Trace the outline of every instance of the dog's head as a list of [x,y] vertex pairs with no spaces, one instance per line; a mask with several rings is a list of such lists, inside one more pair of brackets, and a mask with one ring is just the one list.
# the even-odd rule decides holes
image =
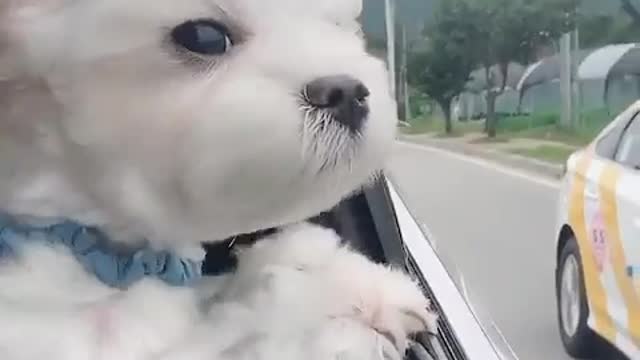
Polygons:
[[9,0],[0,11],[0,68],[0,79],[14,83],[37,84],[32,91],[22,86],[11,95],[23,98],[46,92],[49,116],[33,118],[35,109],[24,107],[11,115],[15,120],[48,123],[62,162],[60,167],[73,185],[105,213],[123,223],[134,224],[145,236],[165,238],[179,237],[202,241],[301,220],[327,209],[368,180],[380,168],[393,140],[396,117],[383,63],[367,55],[357,22],[362,0]]

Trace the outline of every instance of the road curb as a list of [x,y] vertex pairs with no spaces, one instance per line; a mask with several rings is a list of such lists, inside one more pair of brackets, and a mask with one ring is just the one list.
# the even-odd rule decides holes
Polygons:
[[554,179],[560,179],[563,175],[563,166],[550,163],[514,154],[510,154],[494,150],[483,149],[481,146],[449,140],[444,140],[421,136],[421,137],[402,135],[399,140],[419,145],[422,145],[469,156],[483,159],[507,166],[528,171]]

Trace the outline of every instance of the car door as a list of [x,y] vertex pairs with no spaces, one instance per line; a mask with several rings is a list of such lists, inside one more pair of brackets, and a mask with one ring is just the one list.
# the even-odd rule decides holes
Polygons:
[[616,270],[617,283],[623,303],[618,304],[616,323],[620,324],[622,337],[620,346],[628,348],[636,354],[640,348],[640,116],[636,116],[626,126],[618,144],[612,163],[607,168],[602,177],[600,186],[603,191],[603,214],[605,214],[606,228],[611,244],[611,260]]
[[[590,310],[588,321],[589,326],[608,341],[617,345],[619,339],[631,339],[629,329],[640,328],[636,323],[640,322],[640,316],[634,316],[639,301],[627,272],[626,249],[621,237],[618,203],[618,190],[621,177],[626,168],[616,161],[616,153],[622,138],[629,126],[639,116],[640,104],[630,108],[618,117],[587,150],[575,157],[571,163],[569,171],[573,174],[569,193],[569,220],[579,244],[586,291]],[[629,341],[624,341],[628,346],[623,347],[634,352],[638,348]]]

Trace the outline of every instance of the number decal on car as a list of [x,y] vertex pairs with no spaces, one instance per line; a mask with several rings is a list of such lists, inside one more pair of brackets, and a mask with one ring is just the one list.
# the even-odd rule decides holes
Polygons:
[[593,249],[593,254],[596,262],[597,270],[601,273],[603,269],[608,256],[608,250],[604,220],[601,213],[598,212],[593,218],[591,224],[591,237]]

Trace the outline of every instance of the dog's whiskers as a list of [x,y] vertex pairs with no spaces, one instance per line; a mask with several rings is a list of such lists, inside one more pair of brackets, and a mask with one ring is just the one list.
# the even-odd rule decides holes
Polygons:
[[351,133],[341,125],[336,122],[333,115],[328,111],[316,107],[309,104],[307,88],[306,88],[298,94],[299,109],[303,114],[303,123],[301,126],[302,147],[301,152],[304,158],[315,158],[320,161],[315,161],[309,162],[309,170],[316,174],[336,167],[343,164],[350,170],[352,169],[352,164],[356,149],[352,144],[361,138],[361,133]]

